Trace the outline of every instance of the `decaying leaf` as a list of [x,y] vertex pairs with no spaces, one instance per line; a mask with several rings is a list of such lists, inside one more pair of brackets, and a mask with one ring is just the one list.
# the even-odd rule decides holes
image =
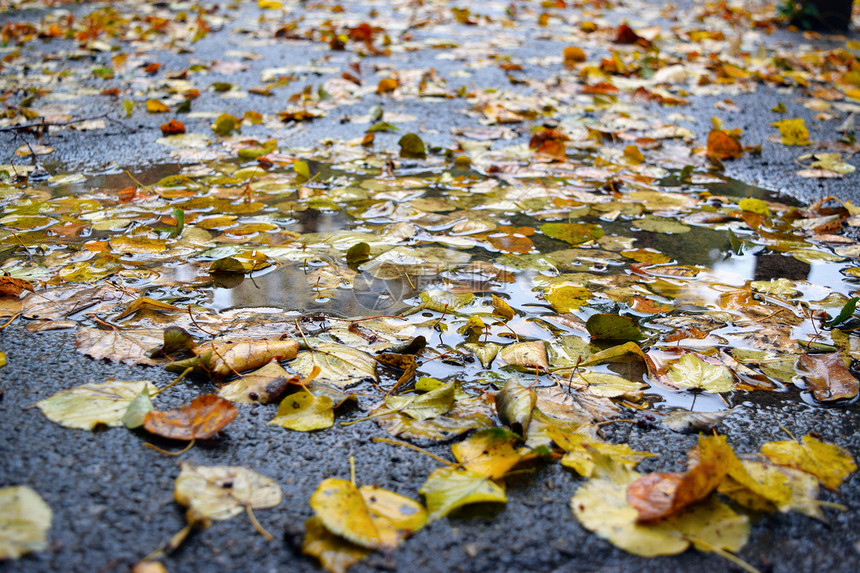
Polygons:
[[538,368],[546,370],[549,366],[547,360],[546,345],[541,341],[532,341],[515,343],[502,348],[499,353],[498,357],[507,364],[520,367],[531,370]]
[[76,333],[76,346],[79,352],[98,360],[105,359],[119,363],[134,365],[154,365],[158,362],[149,356],[151,350],[163,346],[163,331],[159,329],[139,329],[103,330],[81,326]]
[[417,420],[421,421],[436,417],[446,413],[454,404],[456,384],[451,382],[425,393],[394,396],[387,396],[384,403],[393,411],[400,412]]
[[48,548],[47,534],[51,527],[53,517],[53,513],[51,509],[37,492],[28,486],[12,486],[0,489],[0,561],[7,559],[17,559],[27,553],[35,551],[42,551]]
[[36,405],[48,419],[65,427],[91,430],[99,425],[114,427],[121,426],[123,418],[132,402],[146,389],[150,394],[158,389],[149,381],[118,381],[110,380],[102,383],[88,383],[66,390],[60,391],[48,398],[36,403]]
[[236,403],[248,404],[257,403],[268,403],[278,401],[285,393],[289,385],[297,383],[300,379],[298,375],[288,373],[277,361],[273,361],[260,368],[229,383],[219,389],[217,395]]
[[205,524],[210,520],[222,521],[237,515],[247,509],[267,509],[279,505],[282,499],[281,489],[277,482],[245,467],[235,466],[196,466],[180,461],[181,471],[174,484],[174,496],[177,502],[188,508],[186,518],[190,524],[199,523]]
[[706,432],[711,430],[725,419],[733,414],[739,407],[737,407],[715,412],[689,412],[683,411],[672,414],[661,419],[661,423],[671,430],[680,433],[685,433]]
[[149,432],[166,438],[187,441],[211,438],[232,422],[238,414],[238,409],[229,401],[211,394],[205,394],[196,398],[188,405],[175,410],[163,411],[152,410],[145,415],[144,428]]
[[524,387],[516,378],[509,378],[502,389],[495,396],[495,404],[500,421],[520,434],[528,427],[532,412],[537,403],[537,394],[533,389]]
[[347,388],[365,380],[376,380],[376,361],[367,353],[349,346],[336,344],[320,344],[315,346],[313,350],[299,353],[290,366],[294,370],[307,377],[313,372],[315,367],[319,367],[320,371],[315,380],[329,383],[342,388]]
[[676,386],[681,388],[700,389],[705,391],[718,393],[731,391],[734,385],[731,372],[727,367],[710,363],[705,361],[696,355],[690,353],[685,355],[671,366],[667,373],[668,380]]
[[262,367],[273,360],[283,360],[295,358],[298,351],[298,342],[292,338],[287,340],[249,340],[233,343],[220,344],[210,343],[198,346],[192,350],[197,356],[186,361],[178,361],[171,364],[169,368],[175,371],[182,371],[185,367],[198,365],[214,377],[221,378]]

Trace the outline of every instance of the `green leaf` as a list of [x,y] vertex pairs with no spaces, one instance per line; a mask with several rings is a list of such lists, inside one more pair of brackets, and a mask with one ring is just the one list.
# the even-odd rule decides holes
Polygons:
[[347,264],[351,267],[354,267],[366,262],[370,259],[371,248],[369,244],[365,242],[358,242],[347,250],[346,255]]
[[149,393],[149,388],[145,386],[138,396],[131,401],[125,413],[122,418],[122,424],[129,429],[134,429],[142,427],[147,413],[153,409],[153,405]]
[[28,486],[13,486],[0,489],[0,561],[7,559],[16,559],[29,552],[44,550],[48,548],[47,534],[51,527],[53,515],[52,511],[37,492]]
[[238,131],[241,125],[241,119],[230,114],[225,113],[218,116],[211,126],[213,131],[218,135],[223,136],[230,135],[233,131]]
[[122,426],[122,421],[131,404],[146,388],[151,392],[158,390],[150,381],[120,381],[110,380],[103,383],[89,383],[58,392],[47,399],[37,402],[36,405],[48,419],[65,427],[91,430],[100,424],[111,427]]
[[593,340],[624,341],[633,341],[643,338],[642,333],[636,321],[630,317],[613,314],[594,314],[586,321],[586,328]]
[[334,422],[333,400],[327,396],[315,396],[309,392],[303,390],[285,397],[281,402],[276,415],[268,424],[275,425],[297,431],[311,431],[325,429],[331,427]]
[[848,301],[842,308],[838,315],[829,321],[825,323],[825,326],[831,328],[845,321],[854,314],[858,301],[860,301],[860,297],[851,297]]
[[300,160],[296,160],[293,164],[293,168],[298,177],[300,181],[306,181],[310,179],[311,175],[309,166],[306,161]]
[[575,245],[587,242],[587,241],[600,239],[604,234],[603,229],[597,225],[585,223],[546,223],[540,226],[541,232],[547,236]]
[[400,147],[400,156],[406,158],[422,158],[426,156],[425,144],[419,136],[411,132],[406,134],[397,142]]
[[419,492],[425,496],[426,505],[429,512],[428,521],[432,522],[467,504],[490,502],[506,503],[507,499],[503,488],[483,475],[469,470],[452,467],[444,467],[436,470],[429,475]]

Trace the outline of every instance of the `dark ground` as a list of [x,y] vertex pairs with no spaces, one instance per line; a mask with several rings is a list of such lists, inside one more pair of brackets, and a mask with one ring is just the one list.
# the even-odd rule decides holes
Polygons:
[[[179,472],[178,461],[144,447],[144,436],[120,428],[91,432],[66,429],[47,421],[38,410],[26,407],[72,385],[109,379],[149,379],[161,386],[174,376],[158,368],[119,366],[82,357],[75,349],[72,333],[30,334],[17,323],[0,330],[0,346],[9,361],[0,371],[0,485],[28,484],[39,492],[55,512],[49,550],[0,564],[0,571],[28,573],[53,571],[92,572],[124,571],[184,526],[183,511],[172,499],[173,483]],[[197,533],[163,562],[172,573],[320,571],[318,565],[299,552],[304,520],[312,514],[307,499],[324,478],[349,476],[348,456],[355,456],[358,483],[378,485],[415,498],[424,478],[439,464],[420,454],[370,440],[385,434],[371,422],[307,434],[265,426],[275,407],[240,407],[240,417],[217,439],[197,446],[179,459],[190,463],[243,465],[272,478],[282,485],[286,499],[277,509],[257,511],[258,520],[277,537],[268,543],[242,515]],[[350,571],[505,572],[682,572],[736,570],[717,556],[690,551],[678,556],[646,559],[629,555],[580,527],[567,503],[582,480],[557,464],[508,481],[508,504],[485,515],[461,515],[432,523],[388,556],[375,554]],[[860,477],[851,476],[836,493],[822,490],[822,500],[846,504],[848,512],[827,509],[828,524],[795,514],[761,516],[753,525],[751,537],[739,556],[762,571],[850,573],[860,570]],[[794,176],[796,149],[768,142],[775,114],[761,112],[781,101],[790,109],[786,117],[806,117],[814,139],[830,138],[839,120],[819,123],[793,96],[762,87],[758,93],[731,97],[741,113],[714,111],[714,99],[694,99],[682,112],[694,115],[697,140],[705,140],[711,115],[722,115],[728,127],[742,127],[746,144],[762,143],[762,154],[729,163],[728,176],[807,201],[830,194],[860,200],[856,177],[812,181]],[[794,391],[778,395],[738,393],[733,399],[749,406],[721,426],[738,453],[756,451],[766,441],[786,439],[780,424],[797,436],[812,432],[847,448],[855,458],[860,457],[860,421],[857,404],[830,409],[807,406]],[[138,113],[128,123],[135,131],[111,124],[94,145],[92,133],[65,132],[44,142],[58,147],[47,165],[56,170],[97,172],[111,162],[141,170],[163,160],[164,149],[154,143],[157,126],[165,118]],[[661,455],[640,465],[642,471],[683,469],[684,454],[697,438],[671,433],[659,426],[648,429],[622,424],[606,428],[604,437]],[[292,136],[291,145],[310,145],[325,133],[347,138],[363,134],[364,126],[339,125],[337,113]],[[258,69],[321,54],[295,45],[289,49],[267,48],[265,63],[251,62],[248,80],[257,83]],[[451,100],[432,103],[433,122],[444,126],[470,123],[457,110],[463,102]],[[200,392],[190,381],[162,401],[164,408],[180,405]],[[250,104],[202,99],[197,109],[243,112]],[[563,43],[539,40],[525,46],[520,53],[559,53]],[[252,107],[264,113],[283,108],[281,98],[256,98]],[[224,36],[212,35],[195,49],[213,58]],[[82,111],[96,113],[116,109],[117,103],[96,99]],[[371,96],[345,113],[363,113],[380,98]],[[9,151],[18,145],[8,133],[0,135],[0,149]],[[447,146],[450,137],[444,129],[438,137],[427,135],[426,141]],[[419,118],[427,110],[399,104]],[[798,37],[782,34],[772,41],[796,41]],[[448,445],[430,448],[437,454],[447,455]],[[472,80],[481,86],[492,83],[490,76]],[[266,131],[260,127],[246,130],[247,136]]]

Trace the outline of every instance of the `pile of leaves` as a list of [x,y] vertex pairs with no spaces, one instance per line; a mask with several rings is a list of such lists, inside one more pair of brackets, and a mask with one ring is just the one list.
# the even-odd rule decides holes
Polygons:
[[[823,115],[854,109],[859,64],[854,45],[798,58],[777,49],[757,55],[730,40],[735,28],[765,29],[772,24],[742,10],[706,4],[696,28],[635,29],[559,3],[525,15],[512,6],[503,18],[432,5],[415,6],[408,23],[362,12],[264,1],[240,9],[186,4],[92,8],[83,18],[52,10],[39,23],[6,23],[3,86],[32,81],[10,68],[33,56],[22,48],[40,42],[63,42],[58,57],[68,63],[92,56],[97,66],[44,67],[26,98],[7,97],[0,125],[23,139],[0,184],[0,317],[34,332],[74,328],[78,351],[95,359],[168,369],[209,389],[179,409],[157,410],[158,387],[146,380],[78,384],[36,403],[47,419],[71,428],[119,427],[187,444],[214,439],[252,404],[266,405],[272,431],[319,431],[341,423],[374,423],[401,448],[453,441],[452,453],[418,490],[425,503],[377,487],[331,477],[314,493],[303,549],[332,571],[342,571],[374,550],[390,551],[426,524],[471,503],[505,503],[504,477],[537,465],[559,462],[585,478],[570,504],[582,525],[629,552],[645,556],[678,553],[691,546],[733,559],[748,537],[748,516],[740,511],[798,511],[822,519],[817,483],[834,490],[856,467],[847,451],[812,437],[764,444],[756,456],[737,456],[721,436],[701,437],[685,473],[639,475],[632,469],[651,454],[602,439],[601,426],[637,419],[668,395],[700,412],[674,411],[662,421],[672,431],[710,433],[750,391],[772,391],[839,408],[858,395],[856,316],[857,244],[839,231],[858,224],[859,207],[835,197],[797,208],[766,194],[746,197],[721,193],[723,164],[761,149],[718,121],[699,139],[674,110],[696,95],[750,91],[763,82],[808,92],[807,106]],[[149,185],[120,174],[121,185],[101,187],[79,172],[46,176],[39,159],[53,152],[31,138],[65,129],[100,132],[117,117],[76,118],[79,100],[103,97],[127,116],[165,119],[151,136],[182,169]],[[160,549],[171,551],[195,528],[245,512],[263,533],[252,512],[279,504],[280,485],[246,467],[181,465],[174,497],[188,508],[187,525]],[[206,78],[246,72],[254,52],[168,71],[146,58],[158,47],[180,52],[215,36],[234,19],[251,13],[246,35],[257,40],[317,46],[344,69],[313,64],[261,70],[257,87]],[[0,558],[44,549],[52,513],[29,487],[3,489]],[[499,68],[512,89],[456,89],[436,71],[362,66],[363,58],[395,58],[419,50],[439,50],[470,68]],[[522,63],[503,56],[511,20],[571,44],[545,60]],[[800,156],[802,177],[850,177],[856,143],[847,137]],[[470,125],[452,128],[447,144],[430,144],[439,132],[418,127],[409,107],[433,98],[455,103]],[[840,280],[821,284],[777,274],[758,280],[732,269],[772,256],[785,268],[828,267]],[[291,144],[292,131],[338,112],[355,136],[306,148]],[[198,111],[199,100],[220,105],[282,94],[294,82],[287,109]],[[813,145],[803,118],[774,119],[773,145]],[[454,25],[464,41],[443,45],[420,29]],[[496,40],[481,47],[464,39],[477,31]],[[691,51],[696,44],[724,47],[719,56]],[[526,76],[530,66],[553,73],[552,81]],[[358,103],[375,104],[356,116]]]

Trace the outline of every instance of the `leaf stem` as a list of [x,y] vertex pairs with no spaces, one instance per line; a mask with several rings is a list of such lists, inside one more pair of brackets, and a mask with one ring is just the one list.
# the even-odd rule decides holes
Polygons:
[[196,443],[196,439],[192,439],[186,447],[179,451],[175,452],[171,452],[163,449],[148,442],[143,444],[144,446],[154,450],[164,455],[172,457],[176,457],[181,455],[185,453],[191,449]]
[[255,515],[251,506],[246,504],[246,511],[249,518],[252,524],[257,531],[259,533],[270,542],[274,540],[274,536],[270,533],[260,524]]
[[459,465],[449,461],[439,456],[438,456],[427,450],[406,442],[401,441],[388,438],[378,437],[374,437],[371,441],[395,445],[402,446],[426,455],[431,458],[452,467],[458,467]]
[[176,379],[164,387],[159,389],[150,396],[151,399],[156,396],[162,392],[170,388],[179,382],[189,373],[195,369],[192,367],[187,367]]

